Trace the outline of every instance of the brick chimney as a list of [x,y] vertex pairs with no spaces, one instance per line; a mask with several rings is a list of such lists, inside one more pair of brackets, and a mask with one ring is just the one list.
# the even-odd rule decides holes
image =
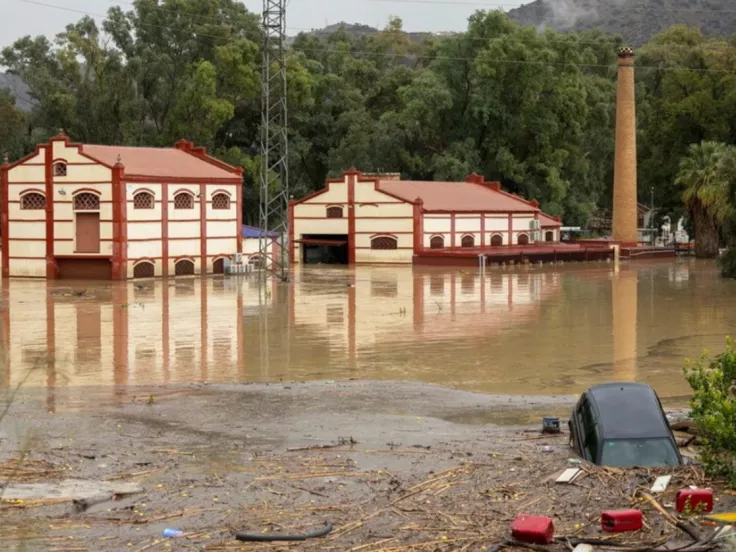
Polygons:
[[618,53],[618,63],[616,109],[615,154],[613,196],[613,239],[625,246],[634,246],[638,243],[637,224],[637,160],[635,94],[634,51],[629,47],[621,47]]

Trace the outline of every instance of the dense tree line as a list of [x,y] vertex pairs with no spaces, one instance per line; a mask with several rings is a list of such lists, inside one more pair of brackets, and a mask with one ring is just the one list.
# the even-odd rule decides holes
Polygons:
[[[393,171],[409,179],[456,180],[475,170],[501,182],[507,190],[538,199],[547,212],[564,216],[566,224],[583,226],[596,210],[610,205],[614,138],[616,51],[621,38],[596,31],[564,34],[518,26],[499,11],[477,11],[465,32],[412,43],[395,18],[379,34],[352,36],[340,31],[324,39],[301,33],[288,51],[291,185],[297,197],[321,187],[325,179],[353,166],[365,171]],[[164,146],[184,137],[205,145],[225,160],[246,167],[245,221],[256,221],[257,198],[261,44],[259,17],[234,0],[136,0],[131,11],[111,7],[101,29],[89,16],[66,28],[53,42],[44,37],[24,37],[2,51],[0,64],[27,82],[36,107],[28,116],[13,107],[10,95],[0,93],[0,147],[15,159],[62,128],[78,142]],[[736,42],[704,37],[696,30],[677,25],[654,38],[638,55],[640,194],[646,204],[653,188],[660,215],[690,213],[702,238],[726,240],[727,217],[703,211],[705,203],[692,202],[693,192],[683,197],[694,177],[678,174],[691,146],[706,141],[736,144]]]

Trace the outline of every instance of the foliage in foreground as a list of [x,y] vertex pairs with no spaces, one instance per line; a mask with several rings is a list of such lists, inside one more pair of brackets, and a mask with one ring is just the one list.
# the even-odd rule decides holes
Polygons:
[[690,402],[693,417],[703,441],[701,457],[707,474],[714,477],[725,477],[729,479],[731,486],[736,487],[736,347],[731,339],[727,338],[725,352],[711,359],[705,352],[698,362],[687,362],[685,369],[686,377],[694,392]]

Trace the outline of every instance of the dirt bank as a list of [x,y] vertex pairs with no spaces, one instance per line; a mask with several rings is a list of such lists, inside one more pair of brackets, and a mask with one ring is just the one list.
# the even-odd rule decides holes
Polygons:
[[[232,532],[297,532],[314,529],[328,519],[336,528],[327,538],[298,544],[299,549],[344,551],[411,550],[481,550],[508,536],[508,525],[517,512],[552,515],[559,535],[599,536],[598,517],[602,509],[628,507],[638,486],[647,486],[657,473],[590,469],[572,485],[555,485],[552,480],[568,466],[567,434],[549,438],[538,435],[539,421],[544,414],[566,415],[576,397],[515,397],[483,395],[412,383],[355,382],[262,385],[191,385],[165,388],[111,389],[77,388],[48,394],[45,390],[27,390],[18,394],[0,428],[2,469],[0,476],[12,485],[33,481],[51,483],[72,479],[140,484],[140,493],[113,496],[114,500],[6,500],[0,504],[4,521],[0,540],[11,547],[25,541],[31,549],[78,550],[239,549]],[[676,533],[647,505],[647,528],[635,540],[657,542]],[[680,469],[670,489],[686,484],[703,484],[697,469]],[[160,538],[166,527],[182,529],[188,536],[174,540]],[[243,550],[285,549],[289,545],[243,544]],[[718,508],[734,506],[733,497],[722,493]],[[660,498],[666,504],[672,501],[671,493]]]

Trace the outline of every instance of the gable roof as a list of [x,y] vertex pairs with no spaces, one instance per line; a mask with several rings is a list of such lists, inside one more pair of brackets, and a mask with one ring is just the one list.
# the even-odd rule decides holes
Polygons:
[[[165,148],[118,146],[80,144],[81,152],[105,165],[112,166],[116,164],[118,157],[125,168],[125,175],[162,178],[211,179],[221,179],[240,180],[237,169],[215,160],[210,162],[191,153],[175,148]],[[222,167],[231,167],[230,171]]]
[[385,180],[378,180],[378,189],[412,203],[419,197],[423,202],[425,211],[439,211],[472,212],[484,211],[491,212],[522,212],[531,213],[540,212],[539,208],[519,197],[493,188],[491,183],[459,182],[413,181]]
[[554,218],[553,217],[542,212],[541,211],[538,218],[540,222],[540,226],[543,228],[548,227],[562,227],[562,222]]

